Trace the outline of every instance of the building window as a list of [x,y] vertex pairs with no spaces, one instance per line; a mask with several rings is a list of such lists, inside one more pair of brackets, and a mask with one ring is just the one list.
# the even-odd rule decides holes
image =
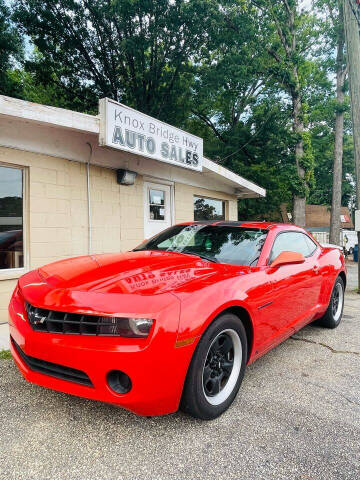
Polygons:
[[24,259],[23,222],[23,196],[24,174],[24,170],[19,168],[5,167],[0,165],[0,271],[9,269],[24,268]]
[[194,196],[194,221],[203,220],[225,220],[225,201],[214,199],[202,197]]
[[149,218],[152,220],[165,220],[165,192],[161,190],[149,189],[149,206],[150,212]]

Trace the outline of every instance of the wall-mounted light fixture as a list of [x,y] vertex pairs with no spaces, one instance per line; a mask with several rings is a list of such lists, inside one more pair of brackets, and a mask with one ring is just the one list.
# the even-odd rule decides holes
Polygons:
[[119,169],[115,172],[117,172],[117,183],[123,185],[132,185],[136,182],[135,181],[137,175],[137,172],[132,171],[123,169]]

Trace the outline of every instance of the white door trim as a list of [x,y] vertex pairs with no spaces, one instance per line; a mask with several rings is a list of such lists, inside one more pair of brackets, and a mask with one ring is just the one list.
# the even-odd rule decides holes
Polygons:
[[143,176],[143,181],[146,182],[160,184],[172,186],[174,185],[174,181],[166,180],[167,179],[162,179],[158,177],[155,177],[147,175],[145,176]]

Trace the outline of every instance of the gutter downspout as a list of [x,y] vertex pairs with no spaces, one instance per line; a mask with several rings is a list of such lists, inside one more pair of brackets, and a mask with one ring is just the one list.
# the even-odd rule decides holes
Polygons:
[[92,145],[88,142],[85,143],[89,146],[90,151],[87,163],[86,162],[87,182],[87,194],[88,226],[88,254],[91,255],[92,249],[92,230],[91,209],[91,203],[90,182],[90,162],[92,157],[93,151]]

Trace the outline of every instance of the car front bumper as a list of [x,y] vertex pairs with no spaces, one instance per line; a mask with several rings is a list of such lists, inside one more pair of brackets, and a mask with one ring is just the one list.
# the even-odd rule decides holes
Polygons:
[[[172,301],[157,317],[155,330],[149,339],[135,339],[116,337],[59,334],[34,331],[28,321],[23,297],[19,289],[16,289],[11,299],[9,307],[9,322],[11,341],[11,352],[16,364],[27,381],[59,391],[78,396],[115,404],[141,415],[151,416],[172,413],[178,409],[187,370],[197,342],[177,348],[176,341],[179,312],[178,301]],[[27,356],[43,361],[83,372],[91,379],[91,386],[34,371],[24,359],[21,352]],[[131,377],[132,389],[126,394],[120,394],[111,389],[107,381],[107,373],[112,370],[119,370]],[[162,315],[175,320],[167,324],[167,328],[163,328]],[[49,306],[37,305],[44,308]]]

